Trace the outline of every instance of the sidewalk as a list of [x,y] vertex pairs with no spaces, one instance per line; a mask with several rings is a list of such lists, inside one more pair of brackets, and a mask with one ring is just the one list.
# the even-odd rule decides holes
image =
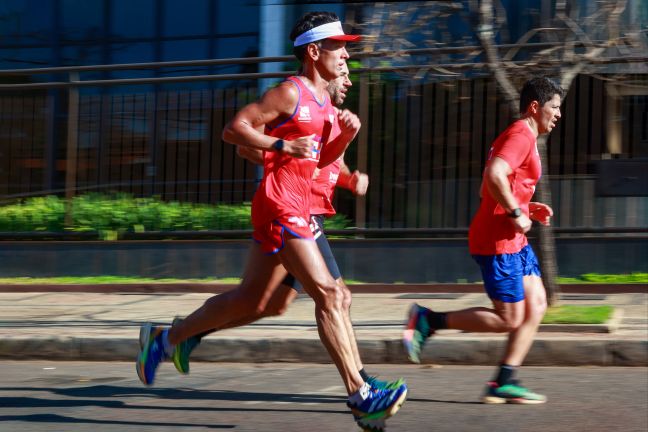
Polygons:
[[[167,323],[176,315],[185,316],[203,303],[210,293],[160,293],[0,292],[0,359],[105,360],[133,361],[138,351],[138,326],[145,321]],[[561,304],[612,304],[621,315],[608,334],[606,326],[580,327],[576,326],[542,327],[525,364],[530,365],[591,365],[648,366],[648,293],[626,293],[622,294],[565,294]],[[328,363],[330,359],[319,341],[312,299],[301,295],[284,316],[265,319],[245,327],[220,332],[205,339],[191,357],[196,361],[259,362],[305,362]],[[414,301],[441,311],[478,306],[489,306],[489,301],[483,293],[391,293],[369,294],[354,294],[352,316],[363,360],[367,363],[407,363],[399,338],[408,306]],[[432,364],[497,364],[506,339],[500,335],[463,333],[447,330],[430,340],[423,353],[422,362]]]

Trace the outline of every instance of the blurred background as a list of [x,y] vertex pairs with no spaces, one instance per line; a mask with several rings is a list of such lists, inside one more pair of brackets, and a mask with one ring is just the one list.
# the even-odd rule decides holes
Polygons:
[[448,282],[480,280],[478,269],[469,259],[465,236],[478,205],[481,174],[490,143],[517,115],[517,91],[526,79],[539,74],[555,77],[568,92],[562,106],[562,120],[548,138],[539,142],[544,172],[537,199],[551,204],[555,212],[552,229],[534,229],[532,236],[555,275],[574,277],[587,273],[648,273],[648,5],[645,1],[523,0],[404,2],[329,2],[189,0],[3,0],[0,4],[0,206],[0,276],[38,276],[112,274],[185,277],[240,276],[249,234],[249,204],[263,172],[237,156],[234,146],[221,142],[221,130],[238,109],[259,97],[268,88],[296,70],[288,35],[294,22],[307,10],[335,11],[344,22],[346,31],[364,35],[363,41],[350,47],[353,85],[344,105],[359,115],[364,126],[345,156],[349,166],[370,174],[368,196],[357,198],[347,191],[336,192],[335,204],[340,214],[327,225],[333,235],[343,237],[333,244],[345,276],[369,282]]

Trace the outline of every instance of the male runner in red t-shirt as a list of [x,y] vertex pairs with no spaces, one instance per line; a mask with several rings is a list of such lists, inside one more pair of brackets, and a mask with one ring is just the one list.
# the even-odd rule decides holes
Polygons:
[[[358,420],[384,419],[394,414],[405,400],[407,389],[405,384],[394,390],[376,390],[364,381],[356,368],[343,317],[342,290],[327,270],[308,225],[311,183],[314,171],[337,160],[360,129],[359,118],[347,110],[335,113],[325,90],[328,83],[339,76],[341,67],[349,56],[345,48],[347,39],[356,41],[359,37],[345,35],[336,15],[328,12],[311,12],[301,18],[291,32],[295,54],[302,64],[302,73],[267,91],[260,101],[248,105],[239,111],[223,132],[223,139],[233,144],[264,150],[264,177],[253,199],[252,208],[253,237],[256,242],[252,247],[241,284],[234,290],[208,299],[205,304],[179,323],[168,329],[145,324],[139,333],[144,343],[136,363],[138,375],[143,383],[152,384],[159,363],[172,356],[176,345],[190,337],[234,321],[263,309],[288,271],[299,279],[315,303],[315,315],[321,339],[337,367],[349,395],[348,404]],[[329,141],[332,124],[337,116],[341,134]],[[265,135],[256,129],[263,125],[267,128]]]
[[537,259],[524,234],[531,228],[532,219],[548,226],[553,212],[548,205],[530,201],[542,171],[536,141],[538,134],[550,133],[561,116],[560,107],[564,92],[555,82],[547,78],[537,78],[527,81],[522,90],[520,100],[521,119],[509,126],[495,141],[490,150],[483,176],[480,207],[470,226],[469,235],[469,251],[481,268],[485,289],[493,304],[493,309],[477,308],[442,313],[414,304],[410,309],[408,323],[404,332],[404,343],[411,361],[418,363],[421,349],[427,338],[440,329],[456,329],[473,332],[509,332],[507,348],[497,375],[487,386],[483,399],[484,403],[505,403],[536,404],[546,402],[546,397],[524,388],[513,377],[515,370],[521,365],[529,350],[546,309],[546,296]]

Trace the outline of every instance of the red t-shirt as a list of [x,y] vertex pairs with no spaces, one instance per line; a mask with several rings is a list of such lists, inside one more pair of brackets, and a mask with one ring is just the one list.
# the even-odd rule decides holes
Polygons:
[[[492,158],[498,157],[506,161],[512,170],[508,178],[512,192],[522,212],[529,216],[529,203],[535,191],[535,187],[541,175],[541,164],[536,142],[536,138],[524,120],[518,120],[508,127],[495,141],[490,149],[486,167],[488,167]],[[493,255],[517,253],[528,244],[527,237],[523,234],[515,231],[511,219],[507,214],[503,207],[496,202],[482,182],[482,197],[480,206],[471,224],[469,232],[469,250],[472,255]]]
[[[310,215],[323,215],[327,217],[337,214],[332,204],[333,197],[342,162],[342,156],[340,158],[320,170],[318,175],[313,181],[311,188],[311,194]],[[332,127],[330,138],[331,141],[341,133],[336,114]]]
[[298,138],[315,134],[314,141],[319,143],[309,158],[294,158],[282,152],[264,152],[264,175],[261,183],[254,196],[252,203],[252,224],[256,227],[261,226],[281,216],[297,216],[309,221],[310,213],[310,200],[312,177],[319,160],[322,147],[322,135],[324,130],[325,122],[333,123],[336,116],[328,96],[320,103],[315,96],[299,77],[290,77],[287,79],[297,87],[299,94],[298,103],[291,117],[275,125],[267,125],[265,131],[267,135],[288,140],[293,140]]

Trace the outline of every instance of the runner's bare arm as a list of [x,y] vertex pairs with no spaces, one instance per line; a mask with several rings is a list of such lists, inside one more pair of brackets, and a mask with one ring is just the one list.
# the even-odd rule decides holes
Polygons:
[[348,146],[355,137],[360,129],[361,123],[358,117],[350,111],[345,109],[345,110],[338,111],[338,120],[341,132],[334,140],[324,145],[318,165],[321,168],[326,166],[338,159],[346,150]]
[[237,152],[238,156],[242,157],[252,163],[259,165],[263,165],[264,161],[263,156],[263,150],[258,149],[250,147],[242,146],[237,146]]
[[[506,213],[510,213],[517,208],[519,208],[519,204],[513,195],[508,177],[512,172],[511,168],[505,160],[496,156],[491,161],[485,171],[483,181],[485,186],[492,196],[505,211]],[[517,232],[526,233],[531,227],[531,221],[524,213],[520,216],[511,220]]]
[[366,195],[369,182],[368,175],[357,170],[352,173],[345,163],[342,155],[342,162],[340,166],[340,170],[336,186],[348,189],[356,195],[362,196]]
[[[237,146],[237,155],[247,160],[252,163],[259,165],[263,165],[264,161],[264,151],[256,148],[241,146]],[[263,133],[264,131],[264,126],[258,126],[256,129],[258,132]]]
[[[250,104],[241,109],[229,123],[225,126],[222,137],[223,141],[239,146],[244,146],[266,151],[274,151],[273,144],[277,141],[277,137],[272,137],[264,134],[257,129],[267,124],[271,124],[274,120],[291,116],[298,102],[298,92],[295,86],[287,81],[267,91],[259,101]],[[312,153],[312,148],[315,143],[312,140],[312,136],[308,136],[289,141],[284,141],[283,152],[292,156],[302,158],[309,157]]]

